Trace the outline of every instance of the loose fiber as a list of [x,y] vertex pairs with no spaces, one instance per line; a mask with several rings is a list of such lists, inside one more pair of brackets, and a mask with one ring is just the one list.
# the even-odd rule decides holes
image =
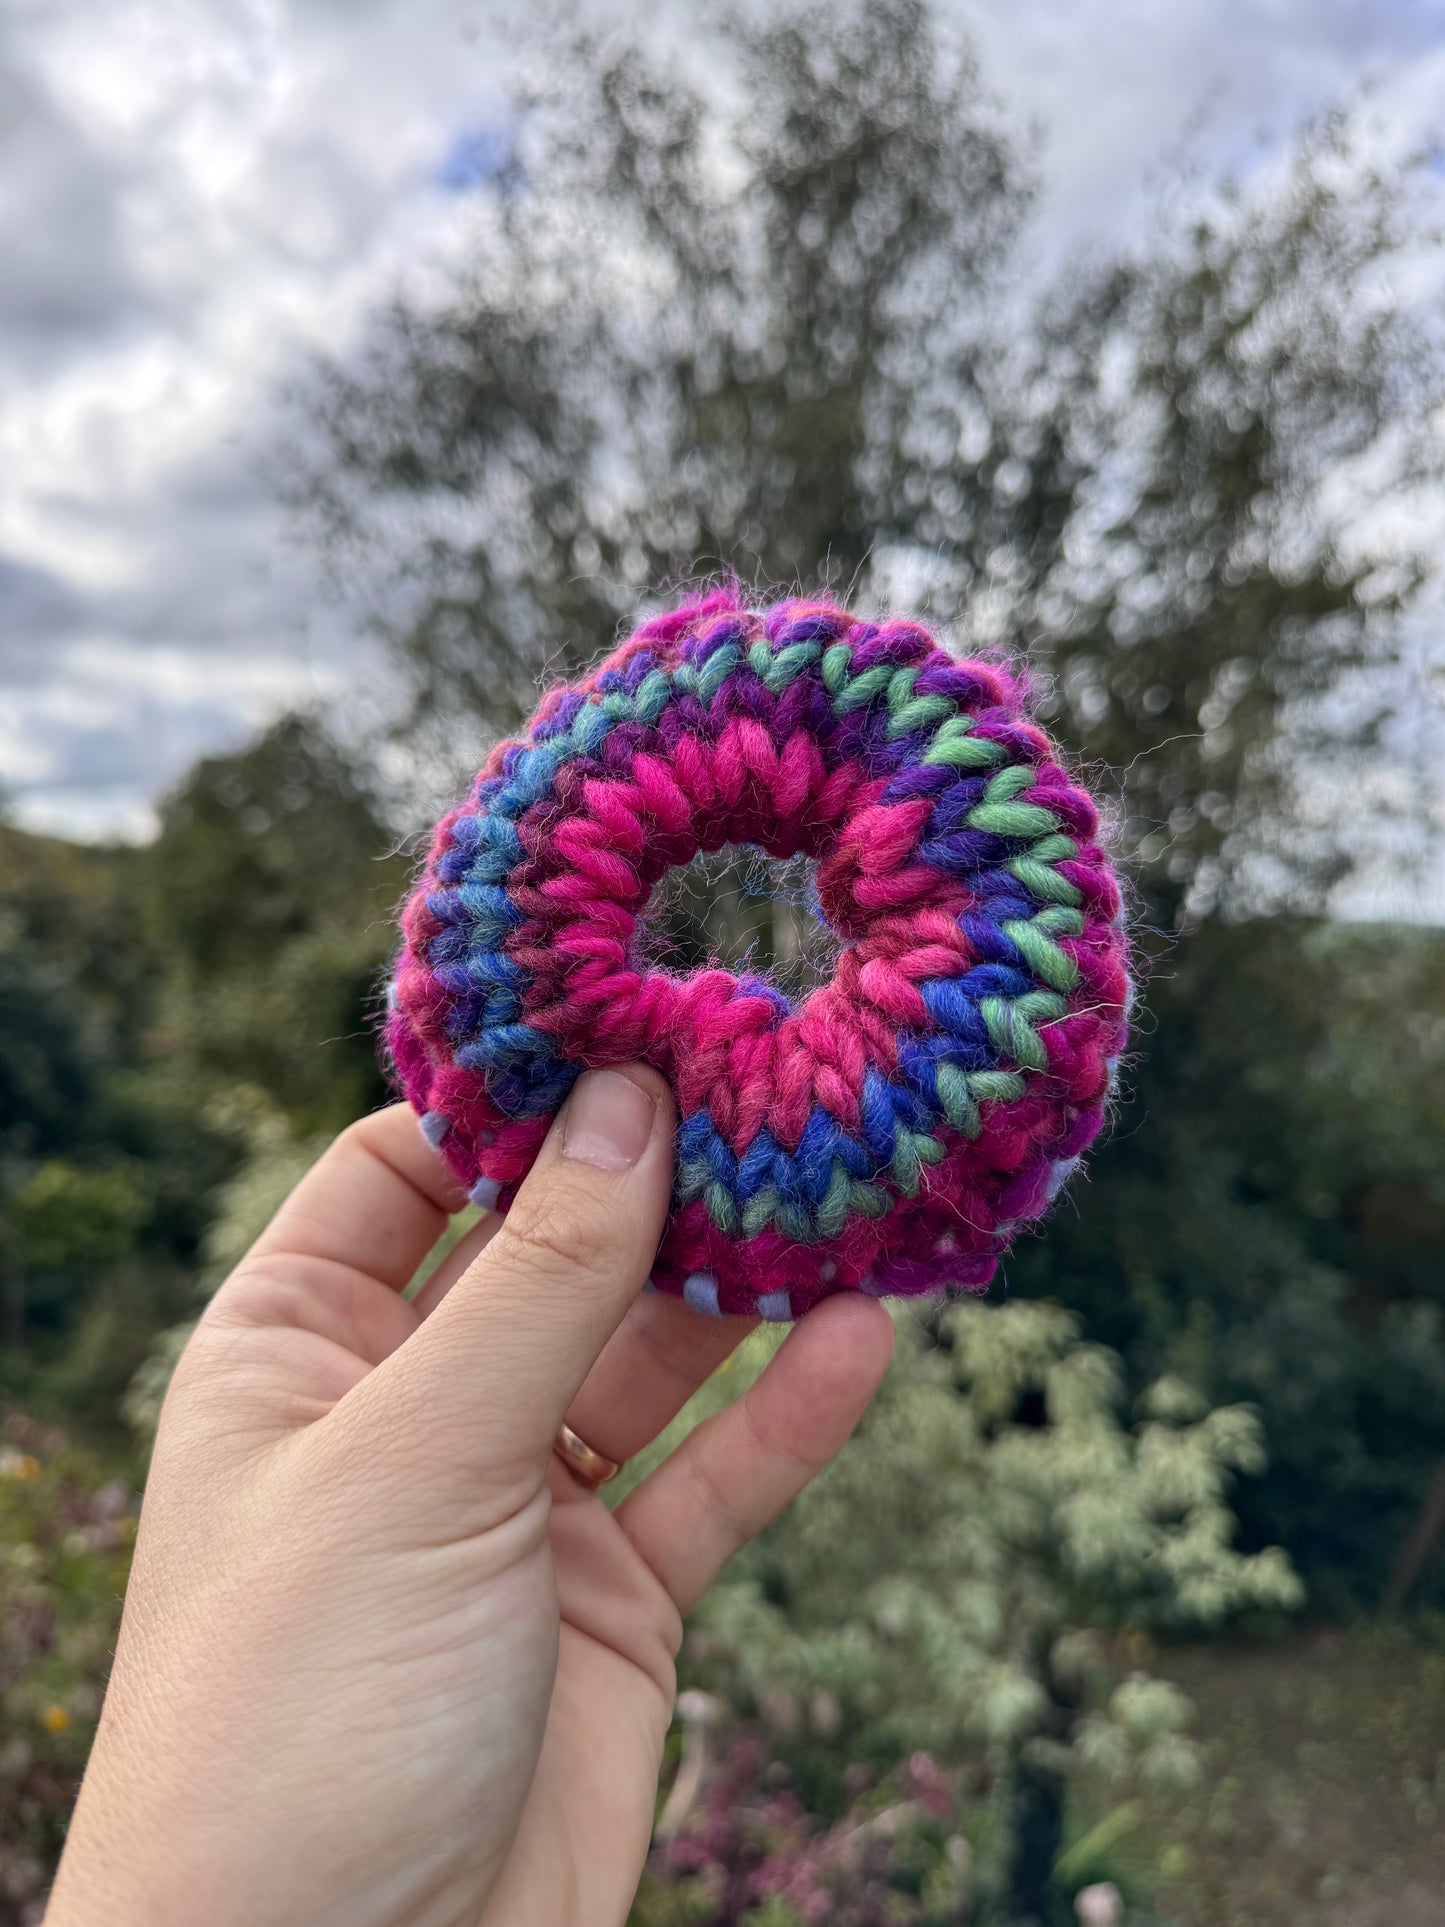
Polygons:
[[[1130,992],[1119,885],[1097,841],[1097,811],[1028,713],[1025,687],[999,665],[953,659],[914,621],[866,622],[826,603],[792,599],[754,613],[724,589],[647,621],[593,673],[545,698],[525,737],[496,747],[465,801],[438,824],[423,877],[406,906],[386,1037],[394,1069],[426,1132],[481,1205],[505,1209],[581,1069],[645,1059],[669,1077],[679,1104],[676,1190],[652,1283],[708,1312],[791,1319],[840,1288],[904,1296],[986,1285],[1016,1229],[1043,1214],[1099,1130],[1125,1032]],[[640,959],[636,923],[667,869],[731,843],[813,860],[820,908],[843,947],[833,979],[794,1004],[767,981],[714,968],[679,978]]]

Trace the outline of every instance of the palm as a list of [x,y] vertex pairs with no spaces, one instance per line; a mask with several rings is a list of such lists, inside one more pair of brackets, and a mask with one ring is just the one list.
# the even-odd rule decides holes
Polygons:
[[578,1495],[555,1506],[551,1538],[561,1618],[557,1664],[544,1741],[509,1864],[481,1919],[490,1927],[517,1921],[622,1920],[627,1910],[650,1835],[661,1754],[673,1707],[672,1656],[678,1625],[676,1610],[615,1519],[596,1498]]

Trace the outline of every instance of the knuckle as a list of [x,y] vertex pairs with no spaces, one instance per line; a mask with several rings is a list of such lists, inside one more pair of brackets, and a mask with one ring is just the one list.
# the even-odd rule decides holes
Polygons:
[[368,1152],[372,1149],[376,1131],[375,1114],[366,1114],[353,1120],[338,1133],[331,1146],[332,1151],[354,1151],[359,1149]]
[[229,1274],[203,1312],[196,1329],[198,1337],[206,1341],[220,1335],[250,1332],[304,1321],[304,1313],[310,1301],[298,1272],[300,1260],[289,1267],[270,1258],[248,1254]]
[[744,1544],[751,1535],[742,1510],[737,1500],[725,1485],[708,1457],[700,1453],[693,1459],[690,1468],[695,1509],[710,1520],[728,1544],[735,1548]]
[[520,1214],[513,1208],[496,1239],[507,1259],[525,1269],[553,1276],[560,1274],[603,1275],[613,1267],[614,1241],[605,1222],[580,1199],[551,1199],[541,1208]]
[[659,1583],[658,1590],[663,1598],[654,1618],[639,1637],[635,1661],[656,1687],[670,1716],[677,1685],[676,1662],[682,1646],[684,1632],[683,1617]]
[[829,1464],[829,1455],[818,1456],[801,1449],[776,1436],[761,1414],[756,1403],[745,1394],[738,1402],[737,1408],[740,1424],[748,1436],[753,1453],[761,1460],[779,1463],[791,1469],[799,1478],[800,1483],[808,1483]]
[[635,1302],[631,1312],[632,1329],[655,1370],[668,1380],[691,1388],[696,1382],[700,1365],[709,1372],[714,1361],[720,1321],[677,1317],[678,1301],[658,1294],[641,1295]]

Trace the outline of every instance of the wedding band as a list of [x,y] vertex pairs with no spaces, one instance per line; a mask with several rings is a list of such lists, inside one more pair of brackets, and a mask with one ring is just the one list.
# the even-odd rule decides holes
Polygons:
[[609,1458],[589,1445],[564,1422],[559,1428],[552,1449],[582,1485],[593,1491],[614,1478],[621,1469],[622,1462]]

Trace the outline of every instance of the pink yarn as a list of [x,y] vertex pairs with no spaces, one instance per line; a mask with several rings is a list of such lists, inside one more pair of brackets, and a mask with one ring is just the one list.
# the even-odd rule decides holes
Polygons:
[[[670,1078],[679,1107],[677,1191],[653,1281],[705,1310],[791,1318],[837,1288],[904,1294],[985,1285],[1014,1231],[1044,1210],[1099,1129],[1125,1029],[1129,988],[1118,882],[1097,841],[1097,811],[1028,713],[1025,686],[999,665],[950,659],[915,622],[865,623],[828,604],[795,600],[753,613],[723,590],[646,622],[590,676],[546,696],[525,737],[494,749],[466,801],[439,823],[422,880],[406,908],[387,1039],[397,1072],[426,1129],[483,1204],[505,1208],[580,1069],[642,1058]],[[677,978],[639,958],[636,925],[665,871],[730,843],[812,858],[821,913],[844,944],[833,980],[794,1005],[771,985],[717,968]]]

